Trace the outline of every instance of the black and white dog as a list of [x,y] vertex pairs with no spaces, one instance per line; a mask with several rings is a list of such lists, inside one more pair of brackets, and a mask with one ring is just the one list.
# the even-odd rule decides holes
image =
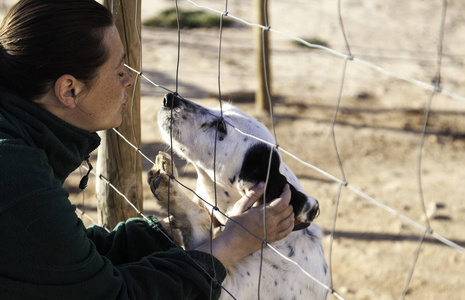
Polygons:
[[[319,211],[319,204],[315,199],[305,194],[297,178],[282,160],[279,152],[260,140],[275,144],[274,139],[266,127],[258,121],[229,104],[223,105],[222,109],[208,109],[173,94],[167,94],[158,115],[158,122],[164,142],[172,145],[173,150],[180,156],[193,164],[198,174],[196,192],[203,200],[215,206],[215,193],[214,178],[216,182],[216,203],[220,211],[226,214],[247,191],[266,179],[271,155],[271,167],[266,192],[266,202],[279,197],[286,183],[290,184],[292,194],[291,201],[296,217],[295,231],[282,240],[272,243],[272,247],[296,263],[320,282],[327,286],[329,282],[328,269],[321,244],[321,229],[315,224],[311,223]],[[177,177],[177,171],[168,154],[160,152],[156,159],[155,166],[148,172],[148,179],[152,192],[162,207],[168,209],[176,228],[181,229],[184,245],[187,249],[195,247],[210,239],[211,208],[196,196],[191,200],[175,180],[169,180],[167,173]],[[261,299],[326,299],[327,290],[307,276],[292,263],[282,258],[270,248],[264,247],[260,289]],[[260,267],[260,250],[242,260],[229,270],[223,285],[236,299],[254,299],[257,295]],[[215,211],[216,224],[225,224],[227,218],[222,214]],[[220,299],[229,299],[229,295],[223,292]]]

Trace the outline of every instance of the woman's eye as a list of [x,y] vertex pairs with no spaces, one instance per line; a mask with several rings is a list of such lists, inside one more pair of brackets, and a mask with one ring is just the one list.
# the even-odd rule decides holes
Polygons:
[[117,75],[120,77],[124,77],[124,72],[122,72]]

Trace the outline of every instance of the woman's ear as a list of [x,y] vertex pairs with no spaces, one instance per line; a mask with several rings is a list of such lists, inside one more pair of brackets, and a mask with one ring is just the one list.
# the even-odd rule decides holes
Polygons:
[[64,74],[56,80],[54,90],[56,98],[66,107],[71,108],[75,108],[78,104],[77,99],[77,95],[79,95],[83,88],[83,83],[78,80],[73,76],[68,74]]

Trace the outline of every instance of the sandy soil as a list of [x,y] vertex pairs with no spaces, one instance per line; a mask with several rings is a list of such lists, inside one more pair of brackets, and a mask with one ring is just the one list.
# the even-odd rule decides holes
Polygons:
[[[349,62],[335,129],[336,141],[346,180],[354,187],[416,222],[426,226],[420,195],[419,178],[421,173],[423,195],[431,229],[464,247],[465,209],[463,184],[465,161],[465,103],[439,94],[433,97],[422,153],[422,162],[420,172],[418,165],[420,139],[430,92],[407,82],[383,75],[354,62]],[[331,124],[341,80],[343,59],[322,51],[298,47],[285,36],[274,33],[271,37],[272,91],[275,100],[274,118],[279,145],[305,161],[339,178],[343,178],[337,159],[331,133]],[[343,188],[339,202],[332,259],[334,288],[346,299],[400,299],[411,268],[422,232],[397,216],[373,204],[347,188]],[[342,13],[352,55],[397,73],[428,83],[435,79],[438,36],[442,4],[418,1],[355,1],[342,1]],[[430,235],[426,235],[409,287],[406,299],[463,299],[465,295],[465,254],[445,246]],[[217,106],[217,93],[218,30],[190,30],[182,32],[179,92],[205,106]],[[326,42],[335,50],[346,51],[339,24],[336,1],[287,1],[270,3],[270,24],[273,29],[303,38],[317,38]],[[270,119],[254,111],[252,98],[242,97],[255,89],[252,30],[244,25],[223,31],[221,66],[221,86],[223,98],[231,101],[266,124],[270,124]],[[464,18],[462,14],[465,4],[458,1],[449,1],[444,38],[441,77],[442,88],[465,96],[463,66]],[[155,81],[174,90],[176,33],[172,31],[145,29],[144,34],[144,71],[154,77]],[[304,184],[307,192],[319,199],[322,212],[317,222],[328,234],[332,227],[339,184],[286,156],[286,161]],[[157,112],[164,92],[144,84],[143,93],[147,110],[143,118],[144,134],[155,153],[160,142],[155,122]],[[227,11],[234,16],[253,21],[252,7],[248,2],[229,3]],[[188,167],[184,169],[185,180],[192,180],[195,173]],[[224,10],[224,6],[213,1],[202,1],[218,10]],[[329,254],[329,235],[325,236],[324,247]],[[190,4],[182,3],[181,7],[192,8]]]
[[[350,185],[396,211],[395,215],[375,205],[347,188],[342,189],[337,213],[335,237],[332,246],[332,269],[334,289],[346,299],[399,299],[412,266],[422,231],[396,215],[401,214],[422,225],[427,225],[420,199],[422,192],[431,228],[437,233],[464,247],[465,186],[463,182],[465,165],[465,102],[439,94],[434,95],[423,147],[421,169],[418,162],[424,112],[431,92],[410,83],[381,74],[353,61],[348,62],[343,92],[334,130],[337,147],[343,169],[338,164],[331,131],[331,125],[341,81],[343,59],[323,51],[296,46],[289,38],[279,34],[271,34],[272,91],[274,100],[274,118],[279,145],[305,161],[339,178],[345,178]],[[442,1],[371,1],[351,0],[342,2],[342,13],[351,51],[354,56],[394,72],[428,83],[435,79],[437,47]],[[406,299],[465,299],[465,254],[446,246],[427,234],[421,248]],[[218,30],[183,30],[178,91],[184,96],[206,106],[216,106],[218,102]],[[270,24],[273,29],[303,38],[317,38],[327,42],[332,49],[345,52],[346,47],[337,16],[337,1],[290,0],[270,3]],[[269,126],[270,118],[254,110],[252,95],[255,85],[252,30],[249,26],[240,25],[223,31],[221,66],[222,96]],[[443,49],[441,85],[442,89],[465,96],[464,52],[465,32],[464,2],[456,0],[448,3]],[[153,82],[175,90],[177,31],[143,28],[143,71]],[[321,214],[316,222],[325,230],[324,247],[329,258],[330,238],[339,185],[327,177],[285,155],[286,163],[292,168],[308,192],[320,201]],[[167,148],[161,142],[156,124],[156,114],[165,91],[142,81],[142,106],[143,152],[150,157]],[[95,200],[91,186],[86,194],[72,194],[72,201],[94,217]],[[228,3],[230,14],[253,22],[252,5],[247,1]],[[143,19],[152,16],[162,9],[173,5],[172,1],[152,1],[143,1]],[[194,169],[178,161],[181,179],[192,187],[196,186]],[[144,193],[145,214],[154,213],[155,206],[147,189]],[[202,1],[219,10],[224,10],[224,4],[217,1]],[[196,7],[182,0],[179,7],[191,9]],[[79,170],[69,179],[72,184],[79,176]],[[150,169],[150,164],[144,161],[144,170]],[[422,189],[418,188],[420,173]]]

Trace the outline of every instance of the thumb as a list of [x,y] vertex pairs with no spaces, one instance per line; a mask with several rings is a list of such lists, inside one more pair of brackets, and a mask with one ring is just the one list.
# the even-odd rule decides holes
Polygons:
[[265,182],[260,182],[259,184],[248,191],[247,192],[242,198],[238,200],[234,206],[234,210],[236,210],[242,213],[243,212],[247,210],[251,207],[252,207],[255,202],[259,200],[264,193]]

